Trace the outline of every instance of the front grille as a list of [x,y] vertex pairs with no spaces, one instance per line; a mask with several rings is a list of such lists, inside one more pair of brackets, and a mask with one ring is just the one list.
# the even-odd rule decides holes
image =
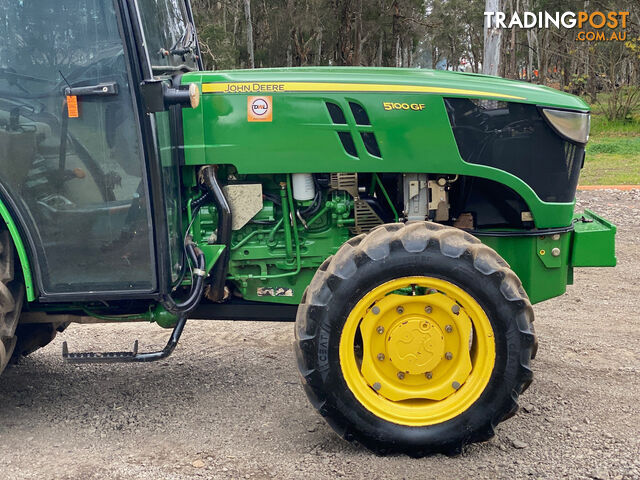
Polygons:
[[469,163],[489,166],[511,173],[525,182],[533,189],[542,201],[568,203],[573,201],[584,154],[584,147],[567,141],[555,133],[543,118],[536,106],[511,102],[485,106],[480,102],[462,98],[446,98],[445,103],[456,142],[462,159]]

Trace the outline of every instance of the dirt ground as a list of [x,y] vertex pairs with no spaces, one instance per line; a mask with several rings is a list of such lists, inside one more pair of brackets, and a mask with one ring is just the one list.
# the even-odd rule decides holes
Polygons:
[[60,357],[62,340],[68,340],[71,350],[129,349],[135,338],[141,339],[141,348],[161,347],[169,333],[151,325],[72,326],[53,343],[6,371],[0,381],[0,478],[5,479],[83,479],[314,478],[551,478],[640,479],[640,190],[628,192],[597,191],[579,192],[579,208],[592,208],[618,224],[618,268],[576,270],[575,283],[564,296],[535,306],[540,349],[534,365],[535,381],[521,398],[521,412],[498,427],[495,439],[469,447],[461,456],[450,458],[439,455],[417,460],[403,456],[377,457],[338,438],[310,406],[299,383],[292,352],[293,324],[234,322],[189,322],[179,346],[171,359],[148,365],[73,366],[64,364]]

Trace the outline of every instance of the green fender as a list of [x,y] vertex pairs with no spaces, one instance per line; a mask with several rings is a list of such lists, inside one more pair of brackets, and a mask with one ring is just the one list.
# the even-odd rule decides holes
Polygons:
[[22,269],[26,292],[27,300],[30,301],[35,301],[35,290],[33,284],[33,280],[29,260],[25,247],[19,232],[15,223],[4,203],[0,199],[0,213],[9,231],[18,254]]

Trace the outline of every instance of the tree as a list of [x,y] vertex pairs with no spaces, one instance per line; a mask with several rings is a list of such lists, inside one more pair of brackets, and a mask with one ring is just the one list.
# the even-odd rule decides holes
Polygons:
[[247,48],[249,56],[249,68],[255,68],[255,59],[253,37],[253,33],[251,13],[251,4],[250,0],[244,0],[244,6],[246,25],[247,44]]
[[499,0],[486,0],[485,12],[490,13],[494,13],[485,21],[484,28],[484,60],[482,69],[484,74],[493,75],[498,75],[500,70],[502,31],[496,24],[496,18],[495,14],[501,10]]

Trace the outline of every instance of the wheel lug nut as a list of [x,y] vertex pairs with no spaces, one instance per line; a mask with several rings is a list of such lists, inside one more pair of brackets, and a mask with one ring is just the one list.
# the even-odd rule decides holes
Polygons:
[[458,390],[460,387],[461,386],[459,382],[455,381],[452,384],[452,388],[456,390]]
[[432,372],[426,372],[425,375],[426,378],[430,380],[431,378],[432,380]]
[[380,312],[380,308],[378,306],[374,306],[371,311],[372,311],[373,314],[378,315]]
[[403,380],[405,377],[405,373],[403,372],[398,372],[397,375],[398,379]]
[[376,330],[378,334],[383,334],[385,329],[384,328],[383,326],[378,326]]
[[447,333],[451,333],[453,330],[453,329],[451,325],[447,325],[446,324],[445,329]]
[[452,353],[450,352],[446,352],[445,357],[447,360],[451,360],[453,357]]
[[425,311],[427,314],[431,314],[432,312],[432,308],[431,306],[427,306],[426,308],[425,306]]
[[404,311],[404,310],[402,306],[398,306],[396,310],[398,314],[402,314]]
[[372,386],[374,390],[379,391],[381,388],[381,384],[379,382],[375,382]]
[[378,355],[377,353],[377,358],[379,361],[383,361],[385,359],[385,355],[383,353],[379,353]]
[[458,315],[460,311],[460,306],[458,304],[454,304],[451,309],[454,314]]

